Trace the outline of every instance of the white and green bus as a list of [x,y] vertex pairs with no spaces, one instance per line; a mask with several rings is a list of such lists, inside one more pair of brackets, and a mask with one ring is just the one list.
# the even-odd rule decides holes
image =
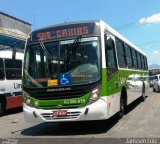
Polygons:
[[23,72],[22,91],[23,89],[23,105],[25,120],[28,122],[53,122],[76,121],[102,120],[107,119],[116,114],[120,117],[122,117],[128,105],[140,97],[144,102],[145,98],[145,94],[148,87],[147,79],[148,73],[147,59],[145,53],[117,32],[103,21],[87,21],[83,22],[67,23],[52,26],[36,30],[30,33],[29,37],[26,43]]

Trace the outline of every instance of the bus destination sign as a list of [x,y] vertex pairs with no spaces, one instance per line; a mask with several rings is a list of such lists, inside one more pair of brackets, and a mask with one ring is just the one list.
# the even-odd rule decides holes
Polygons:
[[70,37],[74,37],[82,35],[88,35],[93,33],[94,31],[95,24],[93,23],[88,23],[86,24],[76,24],[60,26],[56,27],[48,28],[42,30],[38,30],[32,33],[31,40],[32,41],[41,41],[52,40],[57,39]]

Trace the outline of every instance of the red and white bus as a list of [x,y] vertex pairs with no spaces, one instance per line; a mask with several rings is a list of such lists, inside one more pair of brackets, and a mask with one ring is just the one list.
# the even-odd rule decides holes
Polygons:
[[0,116],[2,116],[6,110],[13,108],[22,106],[22,99],[21,86],[22,68],[22,60],[13,59],[1,58],[0,59]]

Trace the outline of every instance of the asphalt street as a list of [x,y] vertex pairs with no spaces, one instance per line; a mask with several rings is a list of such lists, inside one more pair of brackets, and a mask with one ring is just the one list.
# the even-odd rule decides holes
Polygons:
[[[4,138],[18,138],[19,142],[26,140],[30,143],[34,142],[34,140],[42,142],[44,139],[44,142],[48,143],[56,139],[56,143],[61,142],[66,144],[66,141],[69,140],[69,143],[75,143],[75,141],[78,143],[93,143],[98,140],[106,142],[106,139],[111,139],[111,141],[115,140],[119,140],[119,139],[125,143],[132,138],[145,138],[151,140],[155,138],[160,138],[160,93],[154,92],[153,93],[151,88],[146,98],[145,103],[138,99],[130,105],[128,107],[127,112],[122,119],[118,120],[114,116],[108,120],[104,121],[75,122],[59,123],[44,123],[40,124],[30,123],[25,123],[23,115],[22,108],[18,108],[7,111],[7,114],[0,118],[0,136],[4,142]],[[160,142],[159,140],[156,142]]]

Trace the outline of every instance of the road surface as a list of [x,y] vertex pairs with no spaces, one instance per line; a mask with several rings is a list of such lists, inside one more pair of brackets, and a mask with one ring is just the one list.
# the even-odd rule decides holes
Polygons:
[[22,108],[20,108],[8,111],[6,115],[0,118],[0,137],[3,137],[2,142],[6,140],[6,138],[16,138],[19,142],[23,141],[27,141],[29,143],[35,143],[35,141],[44,142],[48,143],[53,141],[57,143],[60,142],[67,144],[67,140],[69,141],[68,143],[83,143],[88,144],[93,143],[97,143],[96,141],[100,140],[102,143],[107,141],[105,140],[117,141],[121,141],[125,143],[129,143],[130,142],[134,143],[131,138],[144,138],[149,142],[151,141],[155,143],[160,143],[160,140],[156,138],[160,138],[160,93],[154,92],[153,93],[151,88],[146,98],[145,102],[143,102],[139,99],[137,100],[128,107],[127,113],[121,120],[117,120],[115,116],[105,121],[83,122],[56,123],[44,123],[40,124],[30,123],[25,123],[23,115]]

